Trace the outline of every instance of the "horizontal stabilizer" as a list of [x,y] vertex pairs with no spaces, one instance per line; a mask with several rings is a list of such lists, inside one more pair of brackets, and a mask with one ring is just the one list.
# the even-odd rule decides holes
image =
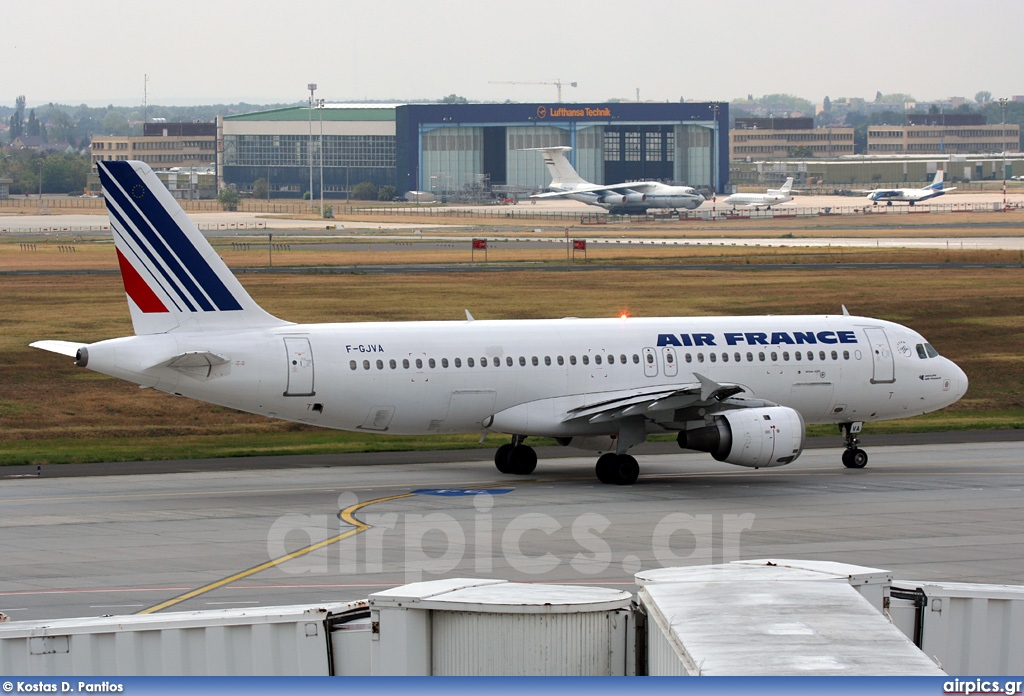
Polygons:
[[78,350],[88,344],[56,340],[42,340],[29,344],[31,347],[75,358]]

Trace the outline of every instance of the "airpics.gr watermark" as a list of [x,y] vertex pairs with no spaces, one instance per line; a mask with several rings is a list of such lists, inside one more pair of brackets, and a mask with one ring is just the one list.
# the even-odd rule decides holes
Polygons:
[[[480,574],[492,573],[496,560],[523,575],[537,576],[557,572],[564,576],[567,567],[582,576],[596,576],[618,566],[626,575],[641,571],[642,559],[635,554],[616,554],[603,535],[612,527],[611,519],[597,512],[587,512],[565,522],[545,513],[529,512],[501,521],[493,516],[494,496],[487,492],[473,492],[471,516],[459,519],[445,512],[413,513],[360,513],[359,520],[365,527],[358,531],[335,515],[288,514],[275,519],[267,534],[267,553],[286,574],[370,574],[404,570],[405,582],[418,582],[426,575],[442,575],[458,570]],[[709,564],[740,559],[740,535],[754,526],[754,513],[712,515],[675,512],[664,515],[645,538],[632,539],[630,545],[659,567]],[[346,493],[339,497],[339,509],[344,511],[358,502],[354,494]]]

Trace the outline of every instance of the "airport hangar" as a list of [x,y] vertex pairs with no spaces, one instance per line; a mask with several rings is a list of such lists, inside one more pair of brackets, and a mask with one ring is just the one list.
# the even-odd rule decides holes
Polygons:
[[291,107],[217,118],[219,185],[229,185],[244,193],[252,190],[254,181],[264,177],[274,198],[300,198],[312,188],[313,196],[329,199],[345,199],[359,182],[394,186],[398,195],[411,191],[428,191],[453,200],[524,194],[545,188],[550,180],[540,155],[522,149],[565,145],[574,148],[570,158],[583,178],[594,183],[617,183],[633,180],[658,180],[723,191],[728,184],[728,103],[493,104],[331,104]]

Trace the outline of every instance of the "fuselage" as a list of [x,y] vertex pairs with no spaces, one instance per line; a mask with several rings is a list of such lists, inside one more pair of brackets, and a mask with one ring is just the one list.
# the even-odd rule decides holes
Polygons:
[[792,196],[786,193],[778,192],[779,193],[756,194],[737,193],[729,196],[723,202],[728,205],[739,206],[769,206],[784,203],[792,200]]
[[591,205],[600,206],[612,213],[621,214],[641,214],[652,208],[663,209],[697,209],[705,200],[703,196],[690,187],[669,185],[656,182],[635,182],[636,189],[620,189],[604,191],[585,191],[575,192],[570,188],[553,190],[563,190],[568,192],[565,197]]
[[[941,409],[961,398],[968,381],[956,364],[937,355],[919,334],[901,325],[879,320],[841,316],[583,319],[499,321],[302,324],[242,331],[156,334],[115,339],[88,345],[86,367],[152,388],[258,414],[332,428],[411,434],[495,431],[563,437],[615,434],[607,425],[564,419],[564,414],[605,394],[695,384],[697,373],[718,382],[741,385],[746,395],[796,409],[809,424],[894,419]],[[174,368],[167,362],[190,353],[216,356],[215,364]],[[674,429],[670,415],[661,422],[650,420],[647,430]]]

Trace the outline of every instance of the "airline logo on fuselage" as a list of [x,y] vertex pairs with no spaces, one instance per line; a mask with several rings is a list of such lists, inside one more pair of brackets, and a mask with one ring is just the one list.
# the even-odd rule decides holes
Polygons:
[[658,334],[657,346],[698,347],[709,346],[713,347],[742,345],[753,346],[786,345],[853,344],[858,343],[855,331],[839,331],[826,330],[822,331],[762,332],[729,332],[719,335],[708,333]]

